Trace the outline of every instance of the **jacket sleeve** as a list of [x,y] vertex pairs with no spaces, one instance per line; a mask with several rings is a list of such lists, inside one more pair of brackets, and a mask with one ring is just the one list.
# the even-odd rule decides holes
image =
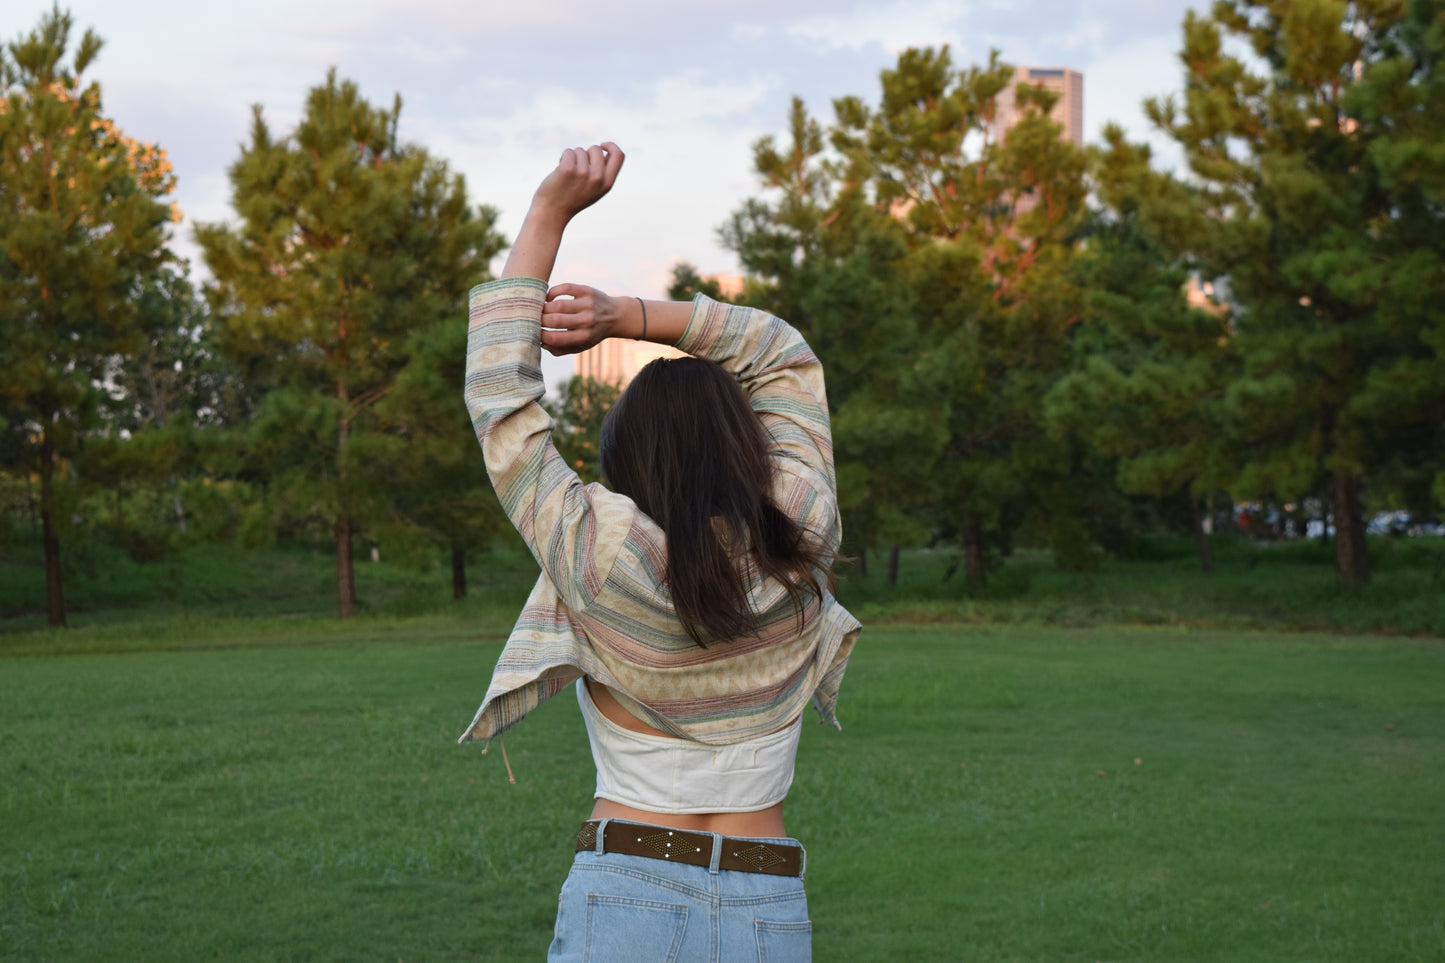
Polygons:
[[787,503],[778,506],[826,540],[833,551],[841,539],[830,423],[822,365],[801,334],[781,319],[757,309],[724,304],[700,294],[695,297],[691,317],[677,348],[717,363],[738,380],[773,441],[775,464],[780,472],[807,485],[784,485]]
[[464,397],[492,484],[505,511],[568,608],[581,612],[601,590],[638,511],[631,500],[595,484],[585,486],[559,453],[552,440],[553,420],[539,403],[544,391],[540,365],[540,323],[547,287],[539,279],[515,278],[490,282],[473,288],[469,296],[469,322]]

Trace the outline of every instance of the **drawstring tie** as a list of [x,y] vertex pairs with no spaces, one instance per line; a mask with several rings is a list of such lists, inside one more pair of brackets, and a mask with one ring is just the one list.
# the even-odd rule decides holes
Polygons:
[[[501,748],[504,762],[510,783],[515,785],[516,781],[512,772],[505,747],[504,736],[498,736],[496,740]],[[488,740],[482,751],[482,755],[487,755],[490,748],[491,740]]]

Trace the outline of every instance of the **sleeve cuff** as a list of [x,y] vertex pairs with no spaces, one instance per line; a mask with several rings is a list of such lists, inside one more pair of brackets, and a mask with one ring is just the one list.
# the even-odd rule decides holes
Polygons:
[[548,287],[547,282],[537,278],[518,277],[492,280],[472,287],[468,294],[469,305],[479,301],[483,304],[509,297],[531,297],[538,296],[544,301]]
[[689,321],[675,345],[680,350],[695,356],[706,356],[707,340],[707,317],[712,308],[722,304],[701,293],[697,293],[694,297]]

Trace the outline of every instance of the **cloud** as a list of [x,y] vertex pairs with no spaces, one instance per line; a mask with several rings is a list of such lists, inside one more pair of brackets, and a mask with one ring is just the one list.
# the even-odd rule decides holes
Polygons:
[[[873,48],[895,55],[908,47],[936,46],[961,33],[959,28],[969,20],[968,8],[959,4],[934,0],[903,0],[893,3],[855,6],[851,11],[807,17],[793,21],[786,29],[789,35],[827,49],[846,49],[858,51]],[[760,24],[750,24],[746,29],[754,34],[766,29]]]
[[[998,48],[1009,62],[1034,65],[1058,65],[1075,67],[1106,50],[1179,28],[1188,0],[1091,0],[1082,4],[1074,0],[993,0],[965,5],[944,0],[894,0],[885,3],[859,4],[849,9],[796,18],[786,29],[792,36],[827,49],[881,50],[893,55],[908,47],[951,45],[967,59],[985,60],[990,49]],[[766,32],[763,24],[744,28],[753,35]]]
[[[508,0],[439,0],[419,5],[410,0],[362,0],[349,6],[347,16],[339,23],[327,18],[316,18],[313,28],[354,35],[404,31],[441,34],[473,40],[502,36],[531,38],[539,44],[530,52],[541,57],[549,45],[584,41],[592,46],[594,62],[602,69],[608,69],[614,48],[601,46],[597,41],[617,42],[630,47],[663,35],[675,42],[680,38],[715,40],[741,22],[777,22],[838,8],[837,0],[691,0],[681,3],[658,0],[613,0],[603,8],[590,0],[531,0],[522,4]],[[694,56],[705,56],[700,45],[692,51]]]
[[1145,98],[1165,96],[1182,87],[1183,73],[1169,34],[1152,37],[1142,37],[1107,50],[1085,66],[1085,123],[1087,140],[1097,140],[1105,124],[1111,120],[1123,127],[1131,140],[1147,142],[1153,152],[1158,167],[1183,171],[1183,155],[1177,144],[1154,129],[1144,114],[1142,105]]

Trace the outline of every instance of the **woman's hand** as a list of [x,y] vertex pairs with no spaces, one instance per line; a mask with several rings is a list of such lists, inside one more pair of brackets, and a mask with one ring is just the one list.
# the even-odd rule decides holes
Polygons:
[[531,206],[513,243],[499,278],[537,278],[545,281],[550,277],[565,228],[574,215],[594,203],[610,190],[623,163],[624,155],[614,143],[608,142],[584,150],[579,148],[564,151],[558,165],[544,180],[535,193]]
[[584,285],[564,283],[552,287],[548,293],[541,320],[543,347],[556,357],[580,352],[612,336],[627,336],[620,328],[624,323],[624,312],[636,303],[633,299],[617,299],[599,290]]
[[603,197],[612,187],[626,157],[614,142],[607,142],[585,149],[579,148],[564,150],[557,166],[544,180],[535,193],[532,206],[568,219]]

